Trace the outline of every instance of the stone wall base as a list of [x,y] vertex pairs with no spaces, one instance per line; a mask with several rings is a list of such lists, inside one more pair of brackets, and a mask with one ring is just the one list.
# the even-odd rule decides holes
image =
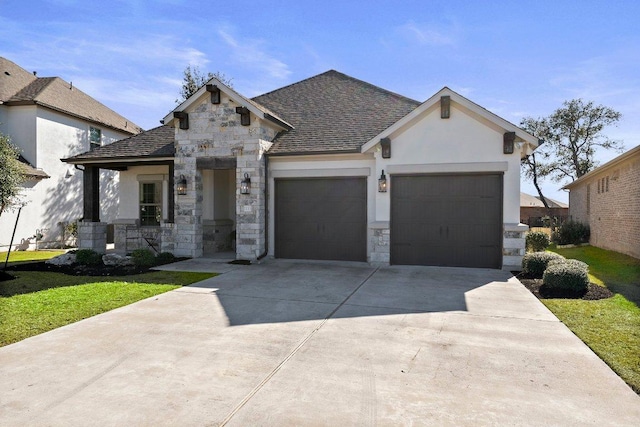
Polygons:
[[89,249],[102,254],[106,253],[107,227],[107,223],[101,222],[92,222],[78,221],[78,236],[77,241],[79,249]]

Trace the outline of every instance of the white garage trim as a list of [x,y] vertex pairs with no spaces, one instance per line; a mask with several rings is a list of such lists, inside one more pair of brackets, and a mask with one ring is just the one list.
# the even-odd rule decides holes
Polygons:
[[458,173],[493,172],[504,172],[508,170],[508,162],[480,162],[476,163],[450,163],[428,164],[391,165],[385,167],[388,174],[418,174],[441,173],[453,174]]
[[298,178],[321,177],[367,177],[371,175],[371,169],[367,167],[367,168],[344,168],[336,169],[338,168],[326,169],[305,169],[283,170],[272,170],[270,173],[270,177],[275,178]]

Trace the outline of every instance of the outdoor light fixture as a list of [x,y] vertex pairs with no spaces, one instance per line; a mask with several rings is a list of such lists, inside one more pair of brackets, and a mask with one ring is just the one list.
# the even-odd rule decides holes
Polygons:
[[378,181],[378,191],[384,193],[382,192],[387,192],[387,181],[384,171],[383,169],[380,177]]
[[181,175],[179,180],[178,181],[176,186],[176,190],[178,195],[186,195],[187,193],[187,181],[184,175]]
[[244,173],[244,179],[241,181],[240,186],[240,193],[243,194],[250,194],[250,189],[251,181],[248,173]]
[[383,158],[387,159],[391,157],[391,143],[390,138],[382,138],[380,141],[381,148],[382,154],[382,158]]

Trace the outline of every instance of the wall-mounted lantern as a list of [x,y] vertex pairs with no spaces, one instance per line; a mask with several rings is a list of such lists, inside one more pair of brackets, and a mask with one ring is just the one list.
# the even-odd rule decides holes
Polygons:
[[514,147],[515,139],[516,135],[515,132],[506,132],[503,136],[503,153],[506,154],[513,154],[514,152]]
[[244,174],[244,179],[241,181],[240,186],[240,193],[243,194],[250,194],[250,190],[251,182],[248,172]]
[[386,176],[384,172],[384,170],[383,169],[380,177],[378,181],[378,191],[382,193],[385,192],[387,192],[387,183]]
[[221,92],[217,85],[209,84],[206,85],[206,90],[211,93],[211,103],[214,104],[220,104],[221,100]]
[[383,158],[387,159],[391,157],[391,142],[390,138],[382,138],[380,141],[381,148],[382,152],[382,158]]
[[176,191],[178,195],[186,195],[187,193],[187,181],[184,175],[181,175],[176,185]]

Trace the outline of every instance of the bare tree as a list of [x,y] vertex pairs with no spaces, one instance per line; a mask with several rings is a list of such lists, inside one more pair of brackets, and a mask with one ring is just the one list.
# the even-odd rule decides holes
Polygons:
[[199,67],[188,65],[183,72],[183,82],[179,93],[180,98],[176,100],[176,103],[180,103],[188,98],[196,92],[206,83],[212,78],[216,78],[221,82],[230,87],[232,87],[232,79],[227,77],[226,75],[218,71],[214,73],[208,72],[206,75],[200,71]]

